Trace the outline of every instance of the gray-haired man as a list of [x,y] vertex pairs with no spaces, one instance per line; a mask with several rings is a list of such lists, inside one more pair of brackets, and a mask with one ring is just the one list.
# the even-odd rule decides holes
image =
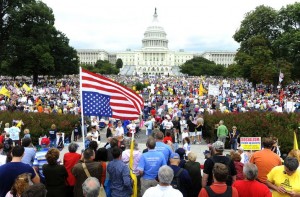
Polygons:
[[238,192],[239,196],[244,197],[271,197],[272,195],[269,188],[264,184],[257,181],[258,169],[256,165],[251,163],[246,163],[243,168],[243,172],[244,176],[246,179],[244,180],[238,180],[234,182],[232,186],[236,188]]
[[100,184],[97,178],[93,177],[90,177],[86,179],[82,185],[82,188],[84,197],[97,197],[99,196]]
[[166,165],[163,166],[159,168],[158,175],[159,183],[158,185],[154,187],[149,187],[151,188],[147,189],[143,196],[144,197],[163,196],[172,196],[181,197],[183,196],[181,192],[179,190],[175,189],[170,185],[173,179],[174,175],[173,169]]

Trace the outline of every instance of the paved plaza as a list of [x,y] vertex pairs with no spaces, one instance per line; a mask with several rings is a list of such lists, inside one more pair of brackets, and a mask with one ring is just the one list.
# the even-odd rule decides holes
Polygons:
[[[199,164],[204,164],[205,158],[203,152],[206,150],[208,150],[208,147],[206,143],[202,142],[202,144],[192,144],[191,147],[191,151],[197,154],[197,161],[201,163]],[[147,135],[146,137],[145,131],[143,128],[139,133],[139,138],[135,138],[138,142],[138,146],[140,151],[142,152],[146,147]],[[106,129],[104,129],[100,132],[101,140],[101,141],[98,148],[103,147],[106,143]],[[82,149],[84,149],[82,138],[80,140],[76,142],[80,147],[79,147],[77,152],[80,153]],[[68,146],[66,145],[63,150],[62,150],[60,155],[61,161],[63,161],[62,159],[64,154],[67,152],[68,152]],[[224,150],[225,154],[229,154],[229,150]],[[183,146],[183,144],[179,144],[179,148]]]

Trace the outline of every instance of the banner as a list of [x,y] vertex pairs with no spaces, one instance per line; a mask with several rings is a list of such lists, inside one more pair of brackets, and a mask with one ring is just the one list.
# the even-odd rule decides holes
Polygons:
[[261,150],[261,137],[240,137],[240,146],[245,150]]

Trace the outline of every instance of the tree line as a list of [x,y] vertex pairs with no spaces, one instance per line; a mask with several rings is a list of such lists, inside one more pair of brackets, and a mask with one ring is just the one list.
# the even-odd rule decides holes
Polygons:
[[191,75],[217,75],[227,77],[243,77],[254,83],[254,84],[261,83],[277,85],[280,71],[284,74],[284,79],[283,84],[300,79],[300,7],[299,1],[281,8],[279,11],[267,6],[262,5],[255,8],[255,10],[246,13],[245,17],[241,23],[240,27],[233,36],[234,40],[241,44],[237,52],[235,59],[236,64],[230,65],[226,68],[222,68],[218,65],[200,58],[195,58],[187,62],[181,66],[181,72]]
[[69,45],[69,40],[65,34],[54,27],[55,18],[52,9],[48,7],[45,3],[35,0],[0,0],[0,65],[1,75],[17,76],[22,75],[29,76],[33,76],[34,83],[36,84],[38,79],[38,75],[44,75],[61,76],[67,74],[74,74],[78,73],[78,62],[79,62],[76,50]]

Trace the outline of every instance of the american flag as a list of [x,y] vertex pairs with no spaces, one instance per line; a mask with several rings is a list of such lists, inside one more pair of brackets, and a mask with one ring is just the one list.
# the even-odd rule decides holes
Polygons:
[[131,90],[123,86],[112,80],[97,74],[90,72],[86,70],[82,69],[81,72],[81,88],[82,100],[83,114],[89,116],[102,116],[125,120],[134,120],[138,118],[142,111],[144,103],[141,97]]

